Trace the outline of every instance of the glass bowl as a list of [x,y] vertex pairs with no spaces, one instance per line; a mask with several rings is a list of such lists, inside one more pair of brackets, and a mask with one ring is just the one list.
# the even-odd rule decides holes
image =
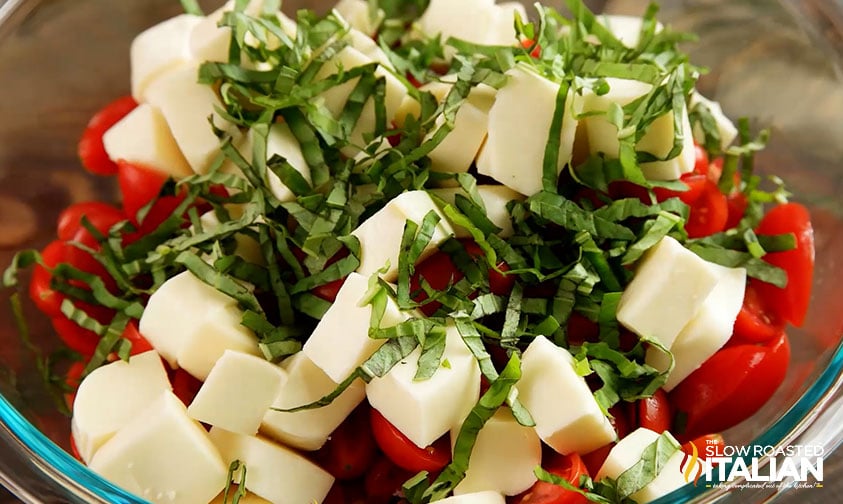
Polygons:
[[[757,160],[761,169],[782,175],[797,199],[810,207],[816,236],[817,263],[812,305],[804,327],[789,331],[794,353],[787,378],[771,401],[755,416],[725,433],[729,445],[770,445],[813,444],[823,446],[828,456],[839,444],[843,431],[839,410],[841,380],[843,317],[838,294],[843,281],[843,138],[843,2],[821,0],[665,0],[659,19],[680,29],[699,33],[700,41],[687,46],[694,62],[711,70],[698,83],[702,93],[719,101],[731,117],[749,116],[755,124],[772,128],[771,144]],[[114,181],[84,174],[75,157],[76,142],[87,120],[95,110],[113,98],[129,93],[128,48],[135,33],[181,10],[177,0],[0,0],[0,75],[3,83],[0,106],[0,262],[5,266],[19,248],[43,247],[55,234],[55,220],[62,208],[75,201],[117,198]],[[28,322],[29,340],[21,338],[10,309],[0,310],[0,481],[25,502],[143,502],[95,476],[69,455],[69,418],[59,413],[43,382],[46,375],[62,372],[45,364],[43,359],[59,346],[48,324],[22,294],[22,308]],[[663,498],[661,502],[732,500],[736,502],[759,501],[773,494],[796,501],[828,499],[828,494],[789,492],[784,488],[733,491],[689,485]],[[614,13],[641,13],[643,1],[588,1],[593,8]],[[324,11],[333,1],[287,1],[283,4],[287,13],[304,6]],[[208,9],[222,2],[202,2]],[[563,1],[544,2],[559,7]]]

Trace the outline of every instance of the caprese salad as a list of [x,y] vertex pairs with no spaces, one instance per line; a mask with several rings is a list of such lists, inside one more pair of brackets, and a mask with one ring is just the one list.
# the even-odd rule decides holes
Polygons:
[[273,0],[236,0],[207,15],[187,0],[184,13],[144,30],[131,44],[131,95],[108,104],[90,120],[78,147],[83,167],[95,174],[116,177],[122,201],[73,203],[59,217],[57,239],[40,251],[21,251],[5,275],[6,286],[16,285],[19,269],[33,267],[29,295],[76,358],[65,382],[75,455],[102,477],[149,501],[195,504],[214,502],[528,504],[651,501],[685,484],[683,454],[723,443],[721,432],[753,415],[773,394],[787,373],[790,349],[785,327],[802,325],[810,297],[815,249],[808,210],[791,201],[781,179],[755,174],[753,157],[768,138],[732,121],[695,89],[700,71],[678,47],[692,38],[658,22],[654,5],[641,18],[593,14],[578,0],[566,0],[567,16],[551,8],[485,0],[342,0],[325,16],[304,9],[290,19]]

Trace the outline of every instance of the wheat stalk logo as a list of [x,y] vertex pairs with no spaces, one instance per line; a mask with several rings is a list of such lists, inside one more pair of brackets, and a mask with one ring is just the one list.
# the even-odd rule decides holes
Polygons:
[[691,449],[691,454],[685,454],[681,463],[680,464],[680,469],[682,472],[686,483],[690,482],[693,475],[693,483],[696,488],[699,479],[704,471],[699,459],[698,449],[694,443],[690,443]]

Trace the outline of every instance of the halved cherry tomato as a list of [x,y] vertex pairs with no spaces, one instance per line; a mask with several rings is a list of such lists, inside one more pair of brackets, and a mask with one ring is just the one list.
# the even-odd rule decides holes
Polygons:
[[[449,284],[454,283],[462,279],[464,275],[453,262],[448,254],[441,251],[437,251],[416,266],[415,273],[410,280],[410,292],[419,292],[414,301],[421,302],[428,298],[420,289],[422,277],[435,290],[445,290]],[[511,291],[515,281],[514,276],[502,274],[491,267],[488,271],[490,291],[494,294],[505,295]],[[473,240],[461,239],[460,241],[469,255],[474,258],[480,257],[484,255],[483,251]],[[423,305],[420,309],[424,314],[430,316],[442,305],[437,302],[431,302]],[[503,261],[496,266],[500,271],[505,272],[510,268]]]
[[153,350],[153,348],[149,341],[140,334],[137,323],[133,320],[130,320],[127,324],[122,335],[122,338],[130,342],[132,346],[130,354],[134,355]]
[[[38,309],[47,315],[53,317],[61,316],[61,304],[66,296],[51,287],[52,274],[40,264],[36,264],[33,269],[33,273],[29,285],[29,293],[30,297]],[[41,252],[42,259],[47,267],[52,268],[64,261],[70,246],[61,240],[55,240],[47,245]]]
[[742,306],[733,326],[733,333],[729,341],[729,345],[740,344],[765,343],[780,335],[786,326],[785,322],[773,319],[758,293],[759,282],[750,279],[746,287]]
[[725,230],[728,214],[728,205],[725,197],[714,182],[706,180],[700,194],[691,205],[690,212],[685,228],[690,238],[697,238],[707,236]]
[[641,399],[637,401],[636,405],[638,426],[660,433],[671,430],[672,421],[672,415],[670,403],[666,394],[663,389],[659,389],[650,397]]
[[[71,349],[85,356],[89,356],[93,355],[101,338],[94,332],[83,328],[63,315],[52,318],[51,322],[54,329],[62,341]],[[74,304],[80,309],[103,325],[107,325],[114,316],[115,311],[101,306],[90,305],[81,301],[75,300]]]
[[[105,233],[115,223],[126,219],[125,213],[117,207],[98,201],[88,201],[73,204],[64,209],[59,216],[57,224],[57,235],[60,240],[68,241],[76,238],[80,230],[85,230],[81,223],[84,216],[98,231]],[[94,246],[86,240],[78,240],[90,246]]]
[[783,331],[776,339],[765,345],[737,345],[721,349],[672,390],[669,397],[677,415],[677,423],[684,416],[684,430],[678,434],[682,440],[688,440],[709,433],[722,431],[739,423],[752,415],[768,400],[783,381],[787,371],[790,358],[790,346],[786,335]]
[[599,325],[595,322],[591,320],[579,313],[573,311],[568,320],[566,330],[566,339],[569,346],[580,346],[585,342],[596,342],[599,338]]
[[[512,500],[512,504],[583,504],[588,502],[587,498],[579,493],[554,484],[541,481],[537,481],[532,487]],[[556,454],[549,461],[542,463],[547,471],[566,480],[574,486],[579,486],[581,476],[590,474],[580,455],[573,453],[567,456]]]
[[732,229],[738,225],[745,214],[748,205],[748,201],[746,196],[743,192],[735,191],[727,196],[727,202],[728,214],[725,229]]
[[119,160],[117,164],[118,168],[118,183],[122,197],[124,212],[134,224],[141,224],[150,231],[166,219],[181,202],[183,198],[179,196],[166,196],[159,199],[146,215],[142,223],[138,219],[138,211],[155,199],[159,194],[169,177],[153,168],[148,167],[135,163]]
[[528,50],[531,48],[533,48],[529,55],[533,58],[539,58],[541,55],[541,46],[533,40],[529,39],[524,39],[526,40],[522,40],[521,44],[524,49]]
[[766,262],[784,269],[787,274],[787,285],[783,288],[779,288],[769,283],[758,281],[758,294],[764,304],[776,318],[789,322],[795,326],[801,326],[807,312],[811,295],[815,257],[814,238],[809,211],[803,205],[796,203],[786,203],[774,207],[764,216],[756,230],[757,235],[773,235],[793,232],[796,238],[796,248],[788,251],[767,253],[763,258]]
[[364,403],[352,412],[332,433],[328,440],[319,451],[315,453],[315,459],[321,466],[338,480],[343,481],[353,480],[362,476],[369,470],[375,458],[376,452],[375,443],[369,423],[369,405]]
[[103,144],[103,136],[106,131],[136,108],[138,104],[131,96],[124,96],[108,104],[95,114],[88,123],[78,144],[77,152],[83,167],[92,173],[100,175],[112,175],[117,173],[117,165],[108,157]]
[[694,173],[706,176],[708,175],[710,167],[710,162],[709,157],[704,147],[699,144],[695,142],[694,144],[695,156],[695,163],[694,167],[693,172]]
[[373,436],[378,446],[389,459],[400,467],[413,473],[421,471],[436,472],[445,467],[451,460],[450,444],[446,435],[439,439],[430,446],[423,448],[418,447],[393,425],[379,412],[371,407],[370,419]]
[[366,504],[387,504],[391,502],[395,502],[395,498],[404,483],[415,474],[394,464],[388,457],[380,457],[375,460],[370,469],[366,474],[364,484],[366,496]]
[[81,381],[82,374],[86,366],[85,362],[79,361],[75,361],[68,369],[65,375],[65,384],[68,389],[64,395],[65,402],[68,408],[72,409],[78,387]]
[[85,461],[83,460],[76,444],[74,436],[70,433],[69,438],[70,452],[73,457],[79,461],[84,463]]
[[705,460],[711,457],[723,456],[724,452],[725,442],[723,436],[718,433],[701,436],[691,440],[682,445],[682,450],[689,455],[693,454],[693,449],[692,445],[696,447],[697,454],[701,459]]
[[661,202],[674,197],[678,198],[686,204],[692,206],[700,197],[706,187],[707,180],[706,175],[695,173],[690,173],[681,176],[680,180],[689,188],[684,191],[676,191],[660,187],[657,187],[653,189],[658,201]]
[[173,389],[173,393],[187,406],[192,402],[202,385],[201,381],[191,375],[183,369],[179,368],[170,372],[170,379]]

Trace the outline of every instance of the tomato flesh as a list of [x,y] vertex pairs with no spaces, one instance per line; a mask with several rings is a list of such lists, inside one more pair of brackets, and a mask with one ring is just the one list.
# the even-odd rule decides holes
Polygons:
[[809,212],[803,205],[796,203],[786,203],[774,207],[764,216],[756,230],[757,235],[770,235],[793,233],[796,239],[796,249],[769,253],[763,256],[764,261],[784,269],[787,274],[787,284],[783,289],[762,281],[757,281],[758,294],[764,304],[776,318],[790,323],[797,327],[803,324],[808,308],[812,289],[815,255],[814,237]]
[[661,434],[662,433],[671,429],[672,419],[671,407],[667,395],[663,389],[658,389],[651,397],[640,399],[637,403],[638,425]]
[[739,345],[726,347],[716,353],[671,391],[669,398],[678,415],[684,416],[684,430],[679,434],[682,439],[687,440],[712,432],[721,432],[750,417],[770,398],[783,381],[787,371],[790,357],[790,346],[786,335],[783,331],[776,339],[764,345]]
[[699,196],[692,202],[688,219],[685,225],[689,238],[697,238],[707,236],[724,230],[728,219],[728,206],[726,197],[715,183],[709,180],[705,180]]
[[[583,504],[589,501],[582,494],[548,482],[538,481],[529,489],[512,500],[512,504]],[[573,453],[565,456],[554,453],[550,461],[544,463],[545,469],[550,473],[564,479],[575,486],[579,486],[581,476],[590,474],[580,455]]]
[[353,411],[333,432],[322,448],[315,455],[316,460],[321,466],[338,480],[343,481],[353,480],[362,476],[369,470],[375,458],[376,452],[376,447],[369,424],[368,404],[364,403]]
[[418,447],[380,413],[375,408],[371,408],[370,419],[372,432],[379,448],[391,461],[401,468],[414,473],[425,471],[433,473],[442,470],[451,460],[450,445],[445,435],[428,447],[422,448]]

